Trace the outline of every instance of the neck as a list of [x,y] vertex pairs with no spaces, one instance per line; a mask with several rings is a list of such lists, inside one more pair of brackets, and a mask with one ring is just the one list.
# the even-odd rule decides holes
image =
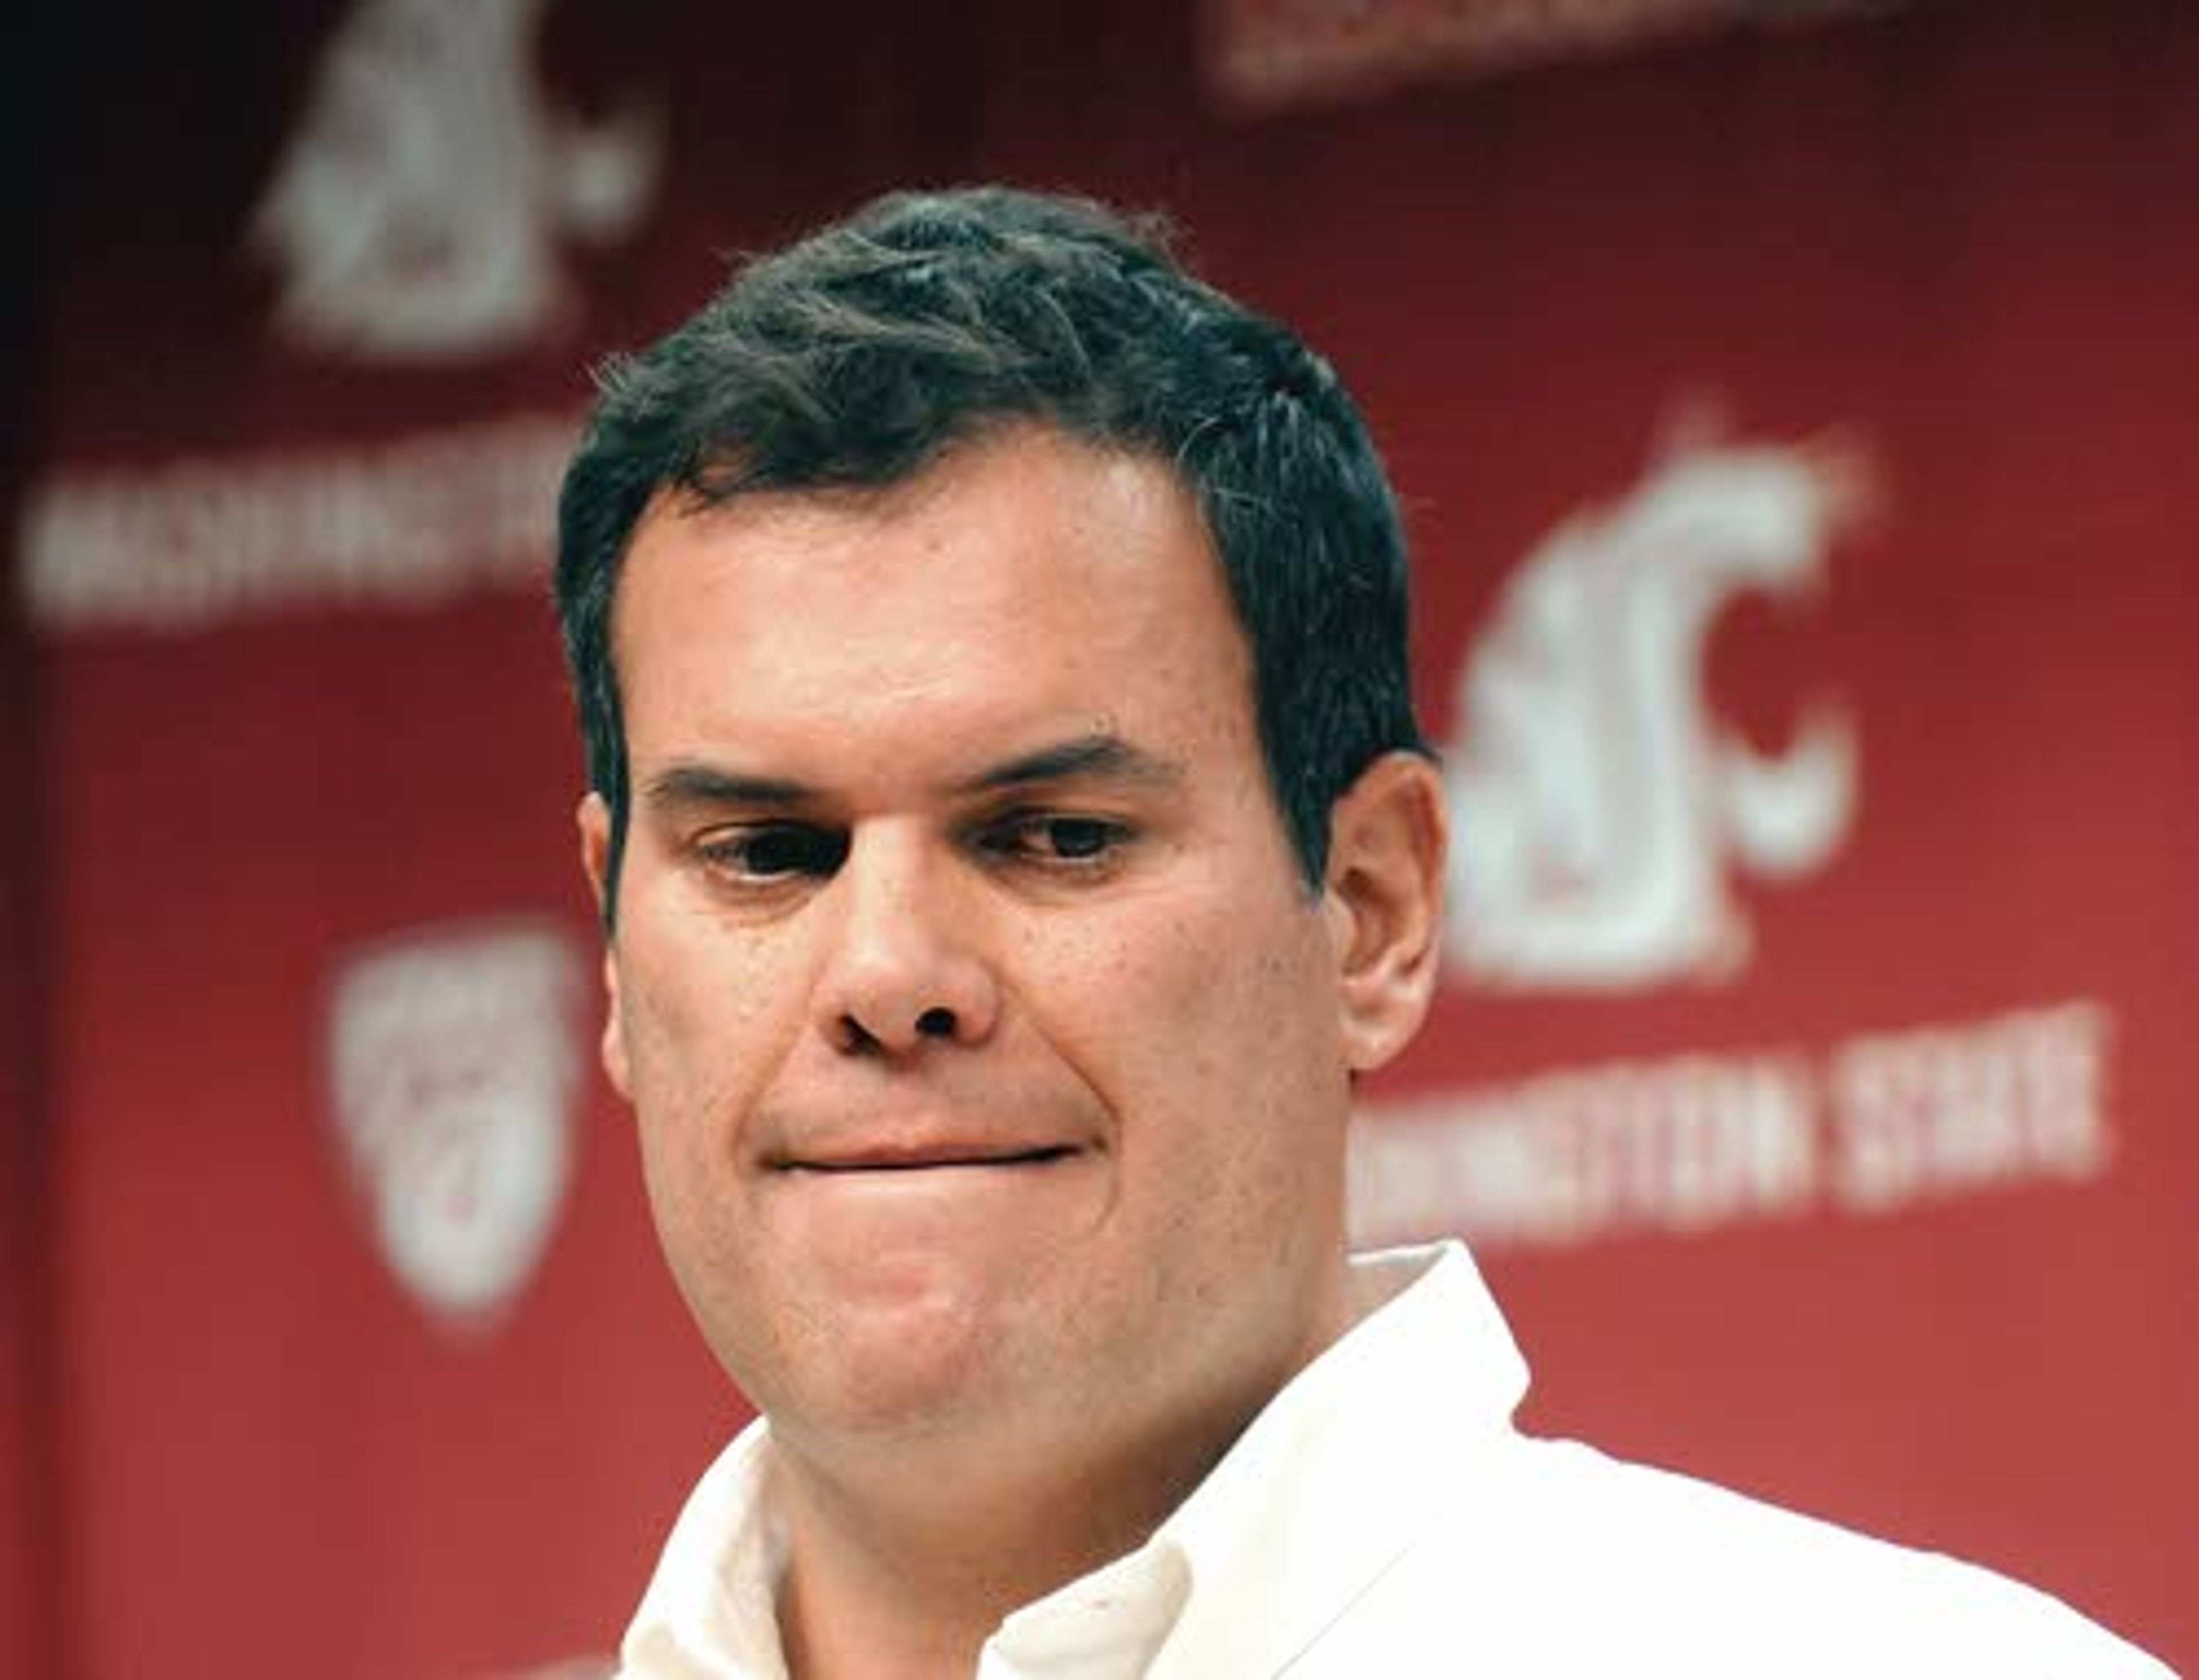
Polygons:
[[781,1640],[793,1680],[969,1680],[985,1642],[1008,1614],[1138,1548],[1191,1495],[1271,1397],[1374,1303],[1346,1284],[1339,1258],[1327,1300],[1295,1344],[1257,1352],[1209,1344],[1187,1367],[1105,1395],[1058,1393],[1053,1403],[990,1405],[905,1428],[842,1429],[773,1417],[770,1495],[785,1524],[788,1560],[777,1604]]
[[1250,1405],[1140,1451],[1092,1450],[1106,1420],[1096,1418],[1074,1455],[1057,1450],[1035,1460],[995,1435],[970,1451],[898,1443],[875,1455],[836,1449],[824,1459],[774,1435],[772,1493],[786,1525],[789,1560],[777,1607],[789,1672],[796,1680],[920,1680],[972,1675],[984,1642],[1008,1614],[1140,1546],[1202,1479],[1264,1401],[1263,1394]]
[[998,1418],[914,1436],[894,1431],[855,1438],[773,1425],[771,1493],[785,1525],[788,1564],[778,1604],[781,1637],[793,1680],[925,1680],[973,1674],[983,1644],[1010,1613],[1139,1548],[1201,1482],[1269,1399],[1344,1327],[1340,1313],[1326,1316],[1315,1339],[1228,1385],[1177,1392],[1163,1416],[1145,1415],[1123,1397],[1093,1399],[1037,1428],[1018,1428]]

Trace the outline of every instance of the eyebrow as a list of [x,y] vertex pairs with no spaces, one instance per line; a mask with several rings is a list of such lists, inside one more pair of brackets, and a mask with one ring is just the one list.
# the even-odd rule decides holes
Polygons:
[[994,766],[962,783],[958,790],[969,793],[1088,778],[1160,787],[1177,786],[1183,780],[1180,767],[1111,733],[1099,732],[1052,744]]
[[644,787],[644,797],[651,806],[668,807],[697,804],[759,807],[778,808],[796,807],[815,799],[817,791],[803,783],[787,779],[750,775],[695,762],[678,762],[650,778]]
[[[1181,767],[1111,733],[1099,732],[1045,746],[989,767],[956,785],[955,792],[965,795],[1082,779],[1109,779],[1166,789],[1181,785]],[[700,805],[790,809],[817,802],[822,790],[794,779],[750,774],[695,761],[680,761],[668,767],[645,783],[642,797],[651,806],[661,808]]]

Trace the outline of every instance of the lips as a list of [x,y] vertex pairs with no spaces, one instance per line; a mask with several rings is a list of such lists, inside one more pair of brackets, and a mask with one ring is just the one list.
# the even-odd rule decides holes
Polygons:
[[767,1163],[774,1170],[827,1174],[912,1172],[960,1169],[1041,1166],[1082,1153],[1078,1146],[1061,1142],[1015,1138],[965,1137],[942,1135],[879,1133],[834,1140],[820,1140],[778,1153]]
[[990,1150],[943,1146],[908,1149],[884,1146],[814,1159],[794,1158],[782,1164],[783,1170],[831,1174],[868,1172],[897,1172],[1042,1165],[1068,1158],[1079,1152],[1069,1146],[1049,1146],[1024,1149]]

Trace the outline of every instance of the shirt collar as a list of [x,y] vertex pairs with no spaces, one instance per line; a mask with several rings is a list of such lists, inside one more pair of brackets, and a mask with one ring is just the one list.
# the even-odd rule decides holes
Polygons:
[[[1269,1674],[1280,1671],[1387,1570],[1439,1514],[1444,1466],[1508,1438],[1510,1419],[1528,1387],[1525,1364],[1466,1249],[1455,1242],[1354,1258],[1352,1298],[1372,1306],[1269,1403],[1197,1490],[1139,1549],[1010,1615],[988,1645],[979,1676],[1072,1679],[1122,1674]],[[785,1680],[773,1602],[785,1546],[763,1489],[768,1432],[759,1419],[707,1471],[677,1523],[621,1653],[629,1673],[679,1680]]]
[[1280,1671],[1379,1578],[1444,1512],[1456,1481],[1445,1468],[1510,1438],[1510,1420],[1527,1390],[1527,1367],[1466,1249],[1456,1242],[1362,1257],[1352,1262],[1354,1289],[1374,1308],[1286,1386],[1154,1538],[1184,1555],[1192,1588],[1156,1673],[1265,1675]]
[[657,1680],[787,1680],[777,1627],[776,1590],[785,1561],[785,1534],[766,1492],[769,1429],[760,1416],[748,1425],[704,1473],[674,1524],[653,1578],[621,1646],[621,1673]]

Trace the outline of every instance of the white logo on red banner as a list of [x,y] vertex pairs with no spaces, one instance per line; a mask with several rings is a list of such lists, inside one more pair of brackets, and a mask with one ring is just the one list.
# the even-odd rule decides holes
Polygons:
[[333,38],[319,66],[306,114],[251,223],[251,242],[281,270],[277,330],[300,347],[368,359],[445,361],[514,350],[554,331],[569,300],[556,247],[561,236],[606,242],[638,224],[660,175],[664,148],[659,114],[635,106],[591,129],[555,109],[538,85],[533,55],[544,0],[358,0]]
[[547,923],[494,922],[439,927],[377,946],[348,960],[331,987],[328,1046],[335,1126],[383,1261],[413,1298],[439,1321],[459,1327],[477,1327],[514,1298],[541,1261],[571,1174],[573,1109],[582,1060],[575,1044],[583,965],[566,935]]
[[1450,802],[1455,830],[1448,947],[1470,982],[1496,988],[1619,990],[1735,978],[1752,949],[1752,928],[1728,885],[1730,873],[1789,879],[1820,867],[1845,837],[1858,803],[1853,722],[1837,701],[1811,702],[1784,752],[1764,755],[1711,710],[1703,679],[1706,639],[1724,608],[1751,592],[1805,598],[1823,587],[1827,545],[1864,498],[1866,477],[1855,455],[1827,446],[1728,446],[1677,449],[1618,505],[1568,517],[1522,562],[1467,659],[1459,691],[1464,736],[1451,745]]
[[1374,1247],[1458,1229],[1480,1246],[1576,1245],[1648,1234],[1685,1235],[1829,1211],[1850,1217],[1889,1216],[1979,1195],[2091,1183],[2109,1173],[2119,1148],[2114,1122],[2115,1014],[2104,1000],[2079,997],[1978,1018],[1939,1021],[1845,1036],[1815,1050],[1794,1044],[1577,1065],[1396,1100],[1364,1114],[1350,1136],[1351,1210],[1356,1243]]

